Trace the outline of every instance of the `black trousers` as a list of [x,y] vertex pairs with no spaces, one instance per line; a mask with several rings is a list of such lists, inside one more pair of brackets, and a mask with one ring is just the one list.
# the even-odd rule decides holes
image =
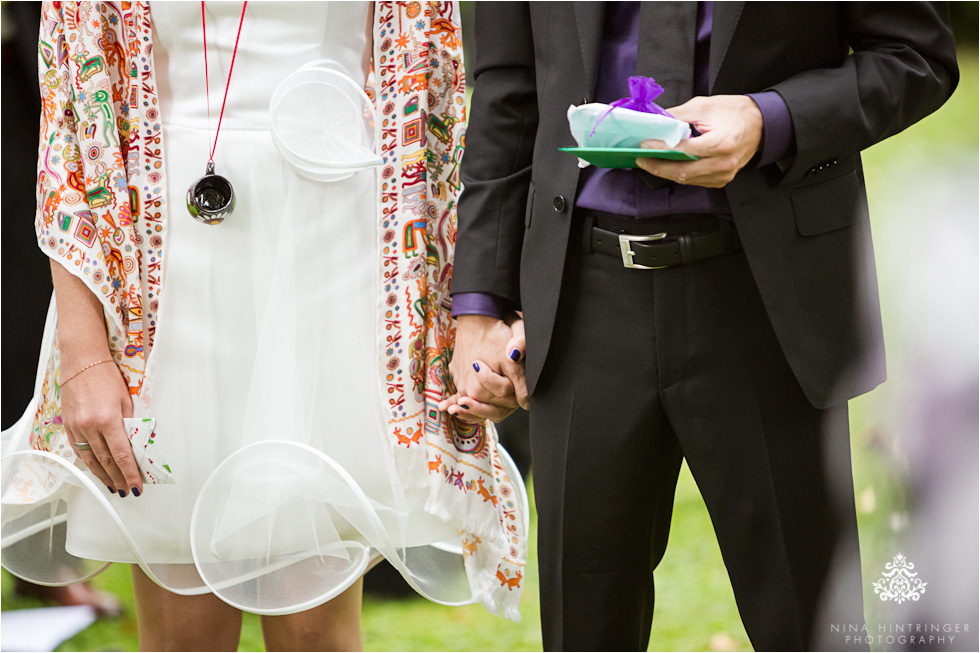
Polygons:
[[[545,650],[647,650],[653,611],[653,572],[665,551],[679,466],[685,457],[706,503],[748,635],[756,650],[802,650],[816,648],[834,623],[863,624],[862,595],[846,404],[822,411],[808,403],[786,362],[771,327],[743,252],[660,270],[633,270],[608,255],[587,252],[573,231],[552,347],[530,407],[535,496],[538,510],[542,624]],[[846,576],[832,578],[832,566],[859,570]],[[828,608],[820,599],[832,586],[834,599]]]

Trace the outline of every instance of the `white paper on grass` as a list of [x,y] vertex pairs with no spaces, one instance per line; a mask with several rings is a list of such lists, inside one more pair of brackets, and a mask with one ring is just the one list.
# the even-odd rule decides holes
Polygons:
[[[691,136],[690,125],[686,122],[657,114],[647,113],[619,107],[613,108],[596,127],[596,121],[609,110],[609,105],[601,103],[590,103],[578,106],[570,106],[567,113],[571,133],[579,147],[624,148],[640,148],[643,141],[654,139],[664,141],[668,148],[674,148],[684,139]],[[579,166],[584,168],[591,164],[579,158]],[[595,126],[595,134],[591,133]]]
[[58,607],[2,611],[2,629],[0,629],[0,651],[52,651],[63,642],[86,628],[96,620],[95,610],[90,606]]

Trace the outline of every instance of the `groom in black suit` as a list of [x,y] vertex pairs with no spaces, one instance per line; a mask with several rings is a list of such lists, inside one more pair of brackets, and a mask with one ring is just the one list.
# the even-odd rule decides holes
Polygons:
[[[475,84],[465,158],[453,287],[458,342],[451,369],[460,393],[443,404],[460,417],[500,419],[517,405],[530,406],[545,649],[642,650],[647,646],[653,609],[652,571],[664,553],[678,469],[686,459],[708,507],[747,633],[757,651],[845,646],[831,638],[831,624],[864,624],[857,533],[850,465],[847,402],[885,379],[883,343],[860,151],[925,117],[945,102],[959,79],[946,6],[938,3],[481,2],[476,5],[476,62],[469,68]],[[557,149],[574,145],[565,116],[569,105],[625,98],[628,76],[652,76],[667,89],[659,103],[701,133],[678,146],[699,161],[642,160],[642,170],[579,168],[575,157]],[[500,321],[517,309],[523,313],[527,349],[503,350],[522,324]],[[853,571],[832,579],[832,566]]]

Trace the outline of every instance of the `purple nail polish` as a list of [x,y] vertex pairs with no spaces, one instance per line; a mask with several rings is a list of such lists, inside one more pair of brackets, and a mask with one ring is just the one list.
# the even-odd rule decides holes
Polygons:
[[476,372],[480,372],[480,365],[479,367],[478,363],[474,362],[473,365],[473,367]]
[[519,361],[521,357],[521,353],[518,349],[513,349],[510,355],[510,358],[515,362]]
[[126,492],[122,490],[118,490],[118,495],[123,498],[127,496],[127,494]]
[[133,495],[136,497],[139,497],[141,493],[140,492],[138,488],[134,487],[131,490]]

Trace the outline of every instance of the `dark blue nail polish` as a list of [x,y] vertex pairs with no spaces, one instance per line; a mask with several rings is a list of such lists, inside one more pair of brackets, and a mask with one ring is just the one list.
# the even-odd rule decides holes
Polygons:
[[138,488],[134,487],[131,490],[133,495],[137,497],[139,497],[141,493],[140,492]]
[[113,494],[116,492],[112,487],[108,486],[106,486],[109,492],[109,493]]
[[459,405],[465,410],[469,410],[469,406],[465,404],[460,403]]
[[118,490],[118,495],[123,498],[127,496],[127,494],[126,492],[122,490]]
[[521,353],[518,349],[513,349],[510,355],[510,358],[515,362],[519,361],[521,357]]
[[480,366],[477,364],[479,363],[474,362],[473,365],[474,370],[477,372],[481,371],[480,370]]

